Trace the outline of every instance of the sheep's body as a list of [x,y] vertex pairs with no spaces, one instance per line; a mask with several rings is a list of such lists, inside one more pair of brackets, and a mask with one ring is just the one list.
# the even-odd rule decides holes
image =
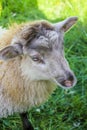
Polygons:
[[17,58],[17,59],[10,61],[2,63],[0,63],[0,117],[6,116],[14,113],[15,112],[20,112],[20,113],[27,110],[28,109],[34,106],[39,105],[48,99],[49,95],[52,93],[55,88],[53,84],[52,83],[48,81],[44,81],[32,82],[28,80],[26,80],[27,78],[22,76],[21,74],[20,63],[23,62],[20,58]]
[[[39,105],[48,99],[49,95],[52,93],[55,88],[55,86],[49,81],[39,81],[35,82],[29,81],[30,80],[26,78],[28,77],[23,76],[21,70],[21,63],[24,62],[22,57],[18,57],[11,60],[4,62],[6,61],[0,61],[0,117],[5,117],[14,113],[15,112],[20,112],[20,113],[25,111],[30,108],[34,106]],[[6,31],[2,38],[0,39],[0,43],[1,47],[4,46],[5,46],[12,42],[11,41],[16,31],[17,34],[16,28],[13,33],[13,28],[12,31]],[[18,27],[17,25],[17,29],[18,31]]]
[[[17,25],[17,24],[13,26],[7,30],[2,30],[4,29],[0,28],[0,77],[0,118],[3,117],[7,117],[5,116],[11,115],[16,112],[21,113],[25,112],[29,109],[33,107],[41,104],[47,100],[52,93],[56,88],[56,84],[64,88],[69,88],[74,86],[76,82],[76,79],[67,62],[64,56],[63,45],[63,34],[77,21],[77,17],[71,17],[57,24],[51,24],[47,22],[43,21],[39,21],[34,23],[28,23]],[[22,115],[23,121],[24,121],[25,129],[30,129],[30,125],[26,124],[27,117],[26,117]]]

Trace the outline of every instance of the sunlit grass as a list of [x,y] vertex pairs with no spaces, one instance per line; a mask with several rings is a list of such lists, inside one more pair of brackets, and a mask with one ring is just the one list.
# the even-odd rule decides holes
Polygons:
[[61,18],[62,19],[68,16],[74,16],[72,15],[77,16],[78,16],[81,21],[84,22],[85,22],[86,17],[87,13],[87,9],[86,4],[87,6],[87,1],[83,2],[85,1],[79,0],[55,0],[51,1],[49,0],[45,1],[41,0],[38,0],[39,9],[44,12],[44,13],[47,17],[49,19],[54,20],[59,18],[59,19]]
[[1,4],[1,0],[0,2],[0,16],[1,14],[2,8]]
[[[67,17],[72,16],[78,16],[78,21],[76,25],[67,33],[66,32],[64,40],[65,52],[66,58],[67,58],[69,62],[71,67],[75,73],[77,77],[77,85],[72,89],[68,91],[63,90],[60,88],[57,89],[49,100],[48,102],[47,102],[43,105],[37,108],[33,108],[29,113],[29,117],[33,124],[35,128],[35,130],[86,130],[87,128],[87,24],[87,0],[83,1],[84,0],[31,0],[9,0],[6,4],[6,0],[3,0],[3,4],[2,13],[0,19],[0,25],[4,26],[8,26],[10,24],[14,22],[18,22],[19,23],[23,21],[30,21],[40,19],[46,19],[52,22],[56,22],[62,20]],[[17,113],[16,115],[8,117],[7,119],[0,119],[0,130],[21,130],[21,122],[19,117]],[[3,121],[3,126],[2,124]]]

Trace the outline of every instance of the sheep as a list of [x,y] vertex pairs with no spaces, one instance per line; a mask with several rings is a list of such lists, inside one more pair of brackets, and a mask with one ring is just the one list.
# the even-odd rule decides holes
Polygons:
[[74,73],[73,72],[70,68],[68,63],[64,56],[63,41],[64,33],[68,31],[76,22],[77,21],[77,17],[69,17],[64,20],[54,24],[50,23],[47,21],[42,20],[29,23],[15,24],[7,29],[0,29],[0,83],[0,118],[5,117],[6,117],[15,113],[20,113],[24,129],[25,130],[34,130],[33,126],[31,124],[28,119],[27,114],[27,110],[28,110],[35,106],[38,106],[45,102],[50,96],[57,87],[57,85],[63,88],[68,89],[76,85],[76,78]]

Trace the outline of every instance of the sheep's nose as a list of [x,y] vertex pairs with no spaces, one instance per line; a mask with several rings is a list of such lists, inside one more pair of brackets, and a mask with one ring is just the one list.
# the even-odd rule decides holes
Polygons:
[[61,85],[62,85],[66,87],[71,87],[75,84],[76,80],[74,75],[72,73],[68,73],[67,76],[67,78],[61,81]]
[[66,76],[62,76],[58,77],[60,76],[56,77],[55,78],[57,83],[60,83],[58,85],[62,86],[64,88],[70,88],[74,86],[75,86],[75,85],[77,81],[75,75],[74,76],[73,72],[66,72],[66,74],[65,72]]

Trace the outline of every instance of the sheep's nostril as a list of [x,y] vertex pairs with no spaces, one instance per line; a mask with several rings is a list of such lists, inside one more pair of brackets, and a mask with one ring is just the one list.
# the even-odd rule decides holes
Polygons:
[[73,75],[69,75],[68,80],[73,81],[74,80],[74,76]]
[[68,75],[68,79],[66,80],[73,81],[74,80],[74,76],[73,75],[69,73]]

